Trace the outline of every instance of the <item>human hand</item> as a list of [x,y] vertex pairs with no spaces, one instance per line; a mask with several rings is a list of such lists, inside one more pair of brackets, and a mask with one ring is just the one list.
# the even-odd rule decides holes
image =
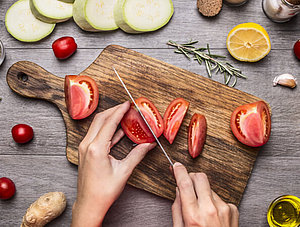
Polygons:
[[175,163],[173,168],[178,188],[176,188],[176,198],[172,206],[173,226],[176,227],[190,226],[205,227],[238,227],[239,212],[235,205],[225,203],[211,188],[207,176],[203,173],[188,173],[185,167],[179,163]]
[[149,151],[155,147],[156,143],[148,144],[141,144],[137,146],[122,160],[117,160],[110,155],[110,149],[124,136],[124,132],[121,128],[115,133],[116,130],[125,113],[130,109],[130,102],[126,102],[96,115],[85,137],[79,147],[78,183],[77,188],[77,198],[73,206],[72,227],[83,226],[100,226],[108,209],[119,196],[123,190],[129,177],[134,169]]

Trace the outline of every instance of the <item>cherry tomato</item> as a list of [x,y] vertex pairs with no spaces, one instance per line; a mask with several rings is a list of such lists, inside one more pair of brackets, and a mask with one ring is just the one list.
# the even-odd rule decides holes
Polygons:
[[164,121],[164,134],[165,138],[169,141],[170,144],[172,144],[177,134],[180,127],[185,116],[189,106],[189,102],[186,101],[182,98],[178,98],[174,100],[173,100],[170,104],[165,112],[163,119]]
[[[135,107],[134,104],[131,104],[131,107],[127,113],[126,113],[121,122],[121,126],[128,138],[137,144],[146,143],[151,143],[155,141],[155,139],[151,133],[151,132]],[[147,121],[153,131],[157,137],[161,136],[163,132],[164,127],[162,118],[156,107],[151,102],[151,101],[145,98],[141,97],[136,100],[136,103],[140,109]]]
[[292,49],[294,49],[294,53],[295,55],[298,59],[299,61],[300,59],[300,40],[296,41],[296,43],[294,44],[294,48]]
[[65,59],[69,57],[76,51],[77,47],[77,45],[73,37],[61,37],[53,42],[52,47],[53,50],[55,55],[58,59]]
[[189,152],[192,158],[196,158],[201,152],[204,146],[204,144],[206,140],[207,128],[207,124],[205,116],[204,116],[200,114],[194,114],[190,122],[188,136],[188,144]]
[[22,124],[18,124],[13,127],[11,131],[12,135],[13,138],[16,143],[21,143],[21,144],[29,142],[31,140],[32,140],[34,134],[33,131],[32,127],[28,126],[30,125]]
[[94,112],[98,105],[99,99],[99,91],[96,83],[91,77],[85,76],[69,75],[65,77],[65,98],[69,114],[70,114],[71,118],[77,120],[86,118]]
[[253,103],[244,105],[239,107],[232,113],[230,125],[233,133],[238,140],[242,143],[249,146],[254,147],[258,147],[264,145],[269,139],[270,134],[271,130],[271,120],[270,116],[269,109],[265,102],[260,101]]
[[16,190],[15,185],[11,179],[5,177],[1,177],[3,178],[0,178],[0,199],[7,200],[5,199],[10,199],[15,193]]

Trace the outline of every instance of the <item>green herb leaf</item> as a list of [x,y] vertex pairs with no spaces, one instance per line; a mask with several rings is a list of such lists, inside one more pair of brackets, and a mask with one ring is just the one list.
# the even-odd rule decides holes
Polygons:
[[[204,61],[208,75],[209,78],[213,77],[212,76],[212,72],[215,72],[216,75],[219,72],[224,74],[224,83],[229,86],[234,87],[235,86],[237,82],[237,78],[241,78],[246,79],[247,77],[246,76],[242,74],[241,70],[240,70],[229,63],[218,59],[219,58],[225,59],[227,57],[219,55],[211,54],[211,52],[209,44],[208,43],[206,48],[197,48],[193,46],[195,44],[199,42],[197,41],[189,41],[188,43],[180,44],[170,40],[167,44],[176,48],[175,53],[180,54],[184,54],[190,61],[191,57],[190,55],[193,55],[193,59],[198,61],[197,62],[201,65]],[[234,81],[230,86],[229,83],[232,78],[233,77],[234,77]],[[207,50],[207,53],[203,52]]]

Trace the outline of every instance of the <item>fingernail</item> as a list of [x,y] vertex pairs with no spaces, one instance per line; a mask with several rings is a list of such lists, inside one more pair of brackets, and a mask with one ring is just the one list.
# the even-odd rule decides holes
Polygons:
[[150,149],[148,150],[151,150],[155,148],[156,147],[156,143],[144,143],[143,146],[145,146],[145,147]]
[[183,165],[179,162],[175,162],[177,163],[174,163],[173,167],[178,167]]
[[149,143],[149,145],[151,148],[152,149],[156,147],[157,143],[153,142],[155,143]]

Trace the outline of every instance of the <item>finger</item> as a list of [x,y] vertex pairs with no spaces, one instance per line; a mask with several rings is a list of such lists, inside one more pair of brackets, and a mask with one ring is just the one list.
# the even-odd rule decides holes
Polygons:
[[212,189],[211,192],[214,202],[217,206],[221,206],[225,204],[227,204],[217,195],[219,194],[215,193]]
[[232,215],[230,206],[226,203],[213,191],[212,192],[213,200],[218,212],[218,217],[219,215],[220,220],[224,227],[231,227],[231,215]]
[[173,223],[173,227],[184,227],[183,216],[182,218],[181,201],[180,194],[177,186],[176,188],[176,197],[174,202],[172,206],[172,213]]
[[174,174],[176,181],[177,185],[179,189],[181,201],[183,213],[186,211],[189,213],[194,211],[196,206],[197,206],[197,200],[195,192],[192,181],[186,169],[181,163],[177,162],[173,165]]
[[156,143],[143,143],[145,144],[140,144],[133,149],[127,156],[127,157],[122,160],[122,164],[126,170],[126,172],[130,175],[134,169],[142,160],[150,150],[151,150],[156,147]]
[[121,104],[106,110],[100,113],[96,114],[91,124],[85,137],[82,142],[87,144],[87,145],[93,141],[106,120],[108,118],[119,108]]
[[[110,147],[111,141],[114,134],[120,122],[125,114],[128,110],[130,106],[130,102],[126,102],[120,105],[119,105],[111,115],[112,116],[108,117],[100,130],[97,134],[95,138],[92,143],[97,147],[102,148],[98,150],[103,151],[107,146]],[[104,151],[107,152],[107,150]]]
[[115,145],[122,139],[125,134],[123,130],[124,129],[119,129],[115,134],[112,139],[110,147],[111,148]]
[[190,175],[195,189],[198,200],[199,205],[202,204],[213,203],[212,192],[207,176],[205,173],[195,173]]
[[228,204],[229,208],[230,206],[231,212],[231,227],[239,227],[239,212],[236,206],[232,204]]

